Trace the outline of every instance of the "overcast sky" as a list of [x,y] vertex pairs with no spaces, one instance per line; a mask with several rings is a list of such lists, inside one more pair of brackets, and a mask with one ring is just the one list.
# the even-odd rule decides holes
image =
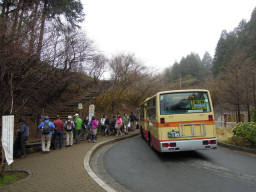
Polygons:
[[90,39],[94,41],[97,49],[110,58],[113,55],[120,53],[132,53],[147,66],[153,66],[157,67],[160,73],[164,68],[171,66],[175,61],[179,62],[182,57],[187,55],[192,52],[197,53],[202,57],[206,50],[214,57],[215,49],[222,30],[232,31],[237,26],[242,19],[249,20],[252,11],[256,6],[256,0],[81,0],[84,5],[86,15],[83,27]]

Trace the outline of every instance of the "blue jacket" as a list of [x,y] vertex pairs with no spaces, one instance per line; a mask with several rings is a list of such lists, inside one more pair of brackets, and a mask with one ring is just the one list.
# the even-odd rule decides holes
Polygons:
[[[51,129],[49,133],[48,134],[48,135],[52,135],[53,131],[55,127],[55,126],[51,121],[47,120],[46,120],[43,122],[41,122],[38,127],[38,129],[42,129],[44,125],[44,123],[45,122],[50,123],[49,124],[50,128]],[[42,136],[42,133],[41,134]]]
[[29,135],[29,129],[28,125],[24,123],[24,125],[23,123],[19,131],[21,135],[21,136],[26,137],[30,136]]

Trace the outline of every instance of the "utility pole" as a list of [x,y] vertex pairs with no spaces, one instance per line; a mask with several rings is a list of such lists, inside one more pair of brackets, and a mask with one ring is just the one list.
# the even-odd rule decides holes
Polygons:
[[180,72],[180,90],[182,87],[182,74]]

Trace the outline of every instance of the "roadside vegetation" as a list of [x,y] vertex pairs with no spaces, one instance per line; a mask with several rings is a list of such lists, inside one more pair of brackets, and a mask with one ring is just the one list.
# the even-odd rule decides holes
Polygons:
[[3,187],[7,185],[14,184],[19,181],[26,178],[28,175],[28,174],[24,172],[21,172],[17,171],[18,172],[13,171],[11,172],[6,172],[4,176],[2,177],[0,177],[0,187]]

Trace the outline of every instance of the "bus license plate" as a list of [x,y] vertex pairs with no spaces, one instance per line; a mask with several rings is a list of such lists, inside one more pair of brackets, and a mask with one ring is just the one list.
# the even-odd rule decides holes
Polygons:
[[180,137],[180,133],[177,131],[170,131],[172,132],[168,132],[168,138],[173,138]]

